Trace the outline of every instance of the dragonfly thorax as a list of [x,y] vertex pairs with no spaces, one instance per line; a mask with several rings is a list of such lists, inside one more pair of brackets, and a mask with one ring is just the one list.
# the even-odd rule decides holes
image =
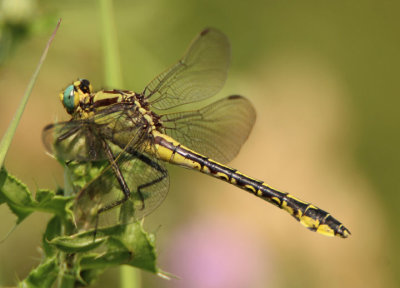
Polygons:
[[71,115],[73,120],[89,120],[101,125],[111,120],[120,119],[119,124],[113,130],[117,128],[124,131],[131,130],[141,129],[150,135],[154,131],[163,132],[162,122],[159,115],[150,109],[150,106],[143,94],[137,93],[127,90],[102,90],[94,92],[89,81],[85,79],[81,79],[68,86],[60,95],[61,100],[66,111]]

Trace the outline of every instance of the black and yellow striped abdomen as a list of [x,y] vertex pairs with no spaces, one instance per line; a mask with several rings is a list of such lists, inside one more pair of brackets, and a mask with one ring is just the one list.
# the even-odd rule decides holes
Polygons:
[[346,239],[350,235],[350,231],[340,222],[333,217],[327,212],[307,202],[305,202],[289,194],[274,189],[268,186],[262,181],[251,178],[239,172],[235,169],[231,168],[212,160],[189,149],[168,136],[154,131],[155,143],[157,150],[157,157],[172,164],[180,165],[187,168],[194,169],[225,181],[251,193],[285,210],[304,226],[313,231],[329,236],[338,236]]

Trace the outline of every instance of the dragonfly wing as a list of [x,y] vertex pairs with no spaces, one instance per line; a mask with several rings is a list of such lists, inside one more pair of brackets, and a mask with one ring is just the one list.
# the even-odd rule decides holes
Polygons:
[[99,139],[104,139],[118,146],[122,149],[141,150],[144,143],[148,143],[149,139],[148,122],[138,110],[121,103],[110,106],[109,108],[100,111],[93,117],[93,121],[97,124]]
[[180,61],[159,75],[146,87],[143,93],[154,108],[164,110],[185,104],[199,101],[214,95],[221,89],[225,82],[230,59],[230,46],[228,38],[221,32],[215,29],[206,29],[199,34],[193,41],[186,53]]
[[64,162],[75,161],[82,162],[95,161],[99,161],[107,159],[104,153],[104,149],[101,139],[108,140],[122,147],[134,147],[139,146],[148,138],[146,127],[147,122],[139,112],[123,104],[119,103],[97,112],[95,116],[84,119],[70,121],[47,125],[44,129],[42,135],[43,141],[48,152],[53,155],[59,160]]
[[56,157],[59,161],[66,162],[74,160],[79,162],[90,161],[95,161],[105,159],[101,143],[93,133],[95,130],[95,124],[85,120],[75,120],[77,121],[62,122],[48,125],[43,129],[42,138],[45,146],[48,152]]
[[255,122],[256,114],[252,105],[246,98],[237,95],[233,95],[197,110],[166,114],[162,116],[163,125],[167,134],[191,149],[197,152],[220,162],[226,163],[232,160],[238,153],[241,147],[248,137],[251,130]]
[[119,147],[109,143],[112,148],[115,159],[122,176],[130,191],[130,197],[126,202],[102,213],[98,214],[99,209],[106,207],[124,198],[124,194],[113,169],[108,165],[93,179],[83,187],[78,187],[80,190],[77,195],[75,205],[75,216],[78,227],[85,230],[95,227],[97,222],[99,227],[111,226],[117,224],[126,224],[139,219],[147,215],[157,208],[165,198],[168,192],[169,186],[169,179],[167,171],[161,162],[147,154],[138,150],[133,150],[133,148],[120,149]]

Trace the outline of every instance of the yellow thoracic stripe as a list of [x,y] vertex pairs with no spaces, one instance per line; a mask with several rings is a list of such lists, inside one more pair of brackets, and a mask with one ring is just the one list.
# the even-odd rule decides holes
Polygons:
[[[287,193],[282,192],[272,188],[263,182],[252,178],[241,173],[234,169],[212,160],[182,145],[177,141],[166,135],[154,130],[152,133],[154,138],[155,150],[157,158],[170,163],[182,166],[186,168],[193,169],[220,179],[232,184],[253,194],[285,210],[303,225],[309,229],[328,236],[338,236],[346,239],[350,234],[349,230],[341,223],[325,211],[307,202],[301,200]],[[154,151],[149,147],[148,152]]]

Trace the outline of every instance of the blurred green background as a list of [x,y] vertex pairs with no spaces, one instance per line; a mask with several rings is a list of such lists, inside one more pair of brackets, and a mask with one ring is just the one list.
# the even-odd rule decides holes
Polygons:
[[[400,287],[400,231],[398,205],[400,199],[399,188],[400,139],[397,127],[399,123],[400,27],[400,2],[392,1],[209,1],[160,0],[136,1],[114,1],[114,15],[117,26],[124,87],[112,87],[141,91],[150,80],[180,57],[193,37],[206,26],[217,27],[229,36],[232,47],[231,69],[226,86],[216,98],[231,94],[243,94],[251,100],[257,111],[257,122],[249,139],[231,165],[245,173],[326,209],[345,224],[353,234],[349,239],[331,239],[309,232],[283,212],[234,187],[191,171],[170,167],[171,183],[169,196],[162,206],[145,220],[147,229],[156,233],[161,268],[183,278],[179,280],[166,281],[144,272],[141,287]],[[6,159],[6,168],[34,189],[62,185],[62,171],[57,162],[45,154],[41,139],[41,129],[48,123],[67,118],[58,98],[59,91],[78,77],[90,79],[97,90],[104,87],[99,6],[97,1],[56,1],[0,0],[0,118],[0,136],[4,133],[16,109],[47,40],[59,17],[63,19]],[[24,222],[0,247],[0,286],[11,286],[40,262],[41,253],[38,249],[48,215],[35,214]],[[5,235],[13,224],[13,217],[6,207],[0,207],[0,235]],[[114,268],[104,274],[95,287],[109,287],[118,283],[118,271]],[[18,38],[9,37],[10,28],[18,27]]]

